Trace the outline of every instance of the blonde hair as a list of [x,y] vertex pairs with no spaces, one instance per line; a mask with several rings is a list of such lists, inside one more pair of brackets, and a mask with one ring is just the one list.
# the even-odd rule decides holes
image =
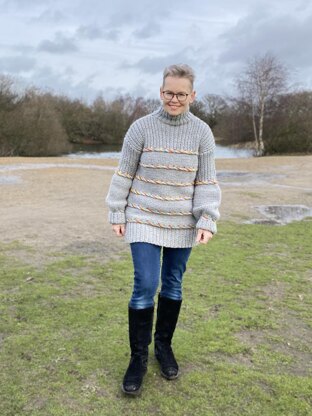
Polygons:
[[163,76],[163,85],[164,85],[166,77],[170,76],[182,78],[186,78],[190,81],[192,89],[194,85],[195,75],[194,71],[189,65],[185,64],[176,64],[168,66],[164,69]]

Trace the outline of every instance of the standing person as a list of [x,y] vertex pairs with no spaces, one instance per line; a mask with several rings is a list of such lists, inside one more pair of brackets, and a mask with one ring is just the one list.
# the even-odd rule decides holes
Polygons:
[[134,288],[128,307],[129,337],[131,353],[130,363],[123,379],[122,389],[125,394],[136,395],[140,392],[144,376],[147,370],[148,346],[151,342],[154,310],[154,299],[161,274],[161,289],[158,297],[157,316],[154,338],[156,358],[159,362],[162,376],[169,380],[177,378],[179,369],[171,345],[182,302],[182,279],[192,247],[200,243],[206,244],[217,231],[216,222],[220,218],[219,209],[221,193],[216,177],[214,153],[215,145],[214,137],[208,125],[192,114],[189,110],[189,106],[195,99],[195,92],[193,88],[194,72],[188,65],[181,64],[165,67],[160,94],[162,105],[156,111],[135,121],[130,127],[125,137],[118,169],[114,174],[106,200],[109,208],[109,220],[116,235],[123,236],[130,245],[134,269]]

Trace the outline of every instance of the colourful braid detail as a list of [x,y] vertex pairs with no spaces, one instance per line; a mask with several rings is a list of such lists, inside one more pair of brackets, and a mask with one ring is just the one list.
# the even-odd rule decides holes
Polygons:
[[131,175],[125,172],[123,172],[119,170],[116,172],[117,175],[131,179],[135,178]]
[[163,148],[145,147],[147,148],[143,148],[143,152],[157,152],[172,153],[183,154],[198,155],[198,152],[196,151],[179,149],[167,148]]
[[203,218],[207,220],[211,220],[211,221],[215,222],[217,221],[210,216],[203,214],[202,217]]
[[131,192],[137,195],[140,195],[148,197],[159,200],[168,201],[178,201],[187,200],[191,200],[194,198],[192,197],[182,197],[184,196],[178,197],[164,197],[159,195],[147,193],[140,191],[134,188],[131,188],[130,192]]
[[168,181],[168,182],[165,181],[148,179],[138,175],[136,175],[135,178],[136,179],[144,182],[156,184],[174,186],[193,186],[194,184],[194,182],[181,183],[182,182],[172,182]]
[[172,216],[184,216],[193,215],[192,212],[187,211],[175,212],[169,212],[152,209],[135,204],[128,203],[128,205],[126,206],[141,210],[142,211],[158,214]]
[[196,168],[188,167],[184,167],[172,165],[157,165],[140,163],[140,166],[147,168],[165,169],[172,170],[182,171],[189,172],[196,172],[197,170]]
[[[145,178],[139,175],[133,176],[125,172],[118,170],[116,173],[117,175],[131,179],[135,178],[136,179],[149,183],[160,184],[174,186],[188,186],[197,185],[214,184],[218,184],[218,180],[198,181],[186,183],[174,182],[167,182],[159,180],[154,180]],[[188,169],[194,169],[192,168],[187,168],[171,167],[167,167],[167,169],[173,169],[177,168],[177,170],[181,170],[194,171],[192,170],[187,170]],[[153,165],[148,165],[144,166],[142,163],[141,166],[148,167],[156,167]],[[165,168],[164,166],[158,165],[157,167],[161,168]]]
[[191,224],[183,225],[177,225],[173,226],[168,224],[169,225],[153,222],[148,220],[144,220],[134,219],[128,218],[127,221],[129,223],[134,223],[145,224],[161,228],[168,229],[194,229],[195,227],[195,226]]
[[218,181],[216,180],[210,180],[206,181],[195,181],[195,185],[199,185],[214,184],[218,184]]

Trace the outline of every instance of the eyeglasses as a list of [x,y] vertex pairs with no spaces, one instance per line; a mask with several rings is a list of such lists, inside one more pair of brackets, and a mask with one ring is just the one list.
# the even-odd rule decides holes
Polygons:
[[177,100],[181,103],[185,102],[189,94],[184,93],[180,92],[181,93],[176,93],[176,94],[170,91],[163,91],[162,93],[165,100],[171,101],[176,95]]

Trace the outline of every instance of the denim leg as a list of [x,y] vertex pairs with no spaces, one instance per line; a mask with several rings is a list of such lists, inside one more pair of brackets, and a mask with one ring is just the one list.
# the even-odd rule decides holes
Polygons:
[[134,283],[132,296],[130,300],[129,306],[134,309],[143,309],[148,308],[154,305],[154,297],[158,288],[160,272],[160,261],[161,247],[153,244],[141,242],[130,243],[134,270]]
[[190,255],[192,247],[186,248],[175,248],[163,247],[163,257],[161,273],[162,286],[161,287],[160,296],[175,300],[182,300],[182,281],[183,275],[186,269],[186,265]]

